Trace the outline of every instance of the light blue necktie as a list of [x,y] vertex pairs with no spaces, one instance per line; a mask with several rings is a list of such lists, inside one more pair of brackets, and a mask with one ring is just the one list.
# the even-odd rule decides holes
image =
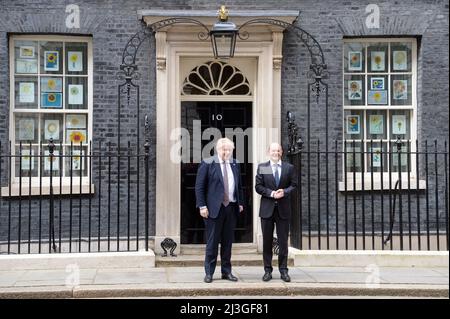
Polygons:
[[273,164],[273,166],[275,170],[274,176],[275,178],[276,186],[278,187],[280,181],[279,172],[278,170],[279,164]]

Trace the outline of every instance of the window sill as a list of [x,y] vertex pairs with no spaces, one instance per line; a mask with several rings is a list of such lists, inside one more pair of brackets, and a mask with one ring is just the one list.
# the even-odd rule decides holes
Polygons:
[[[80,190],[80,184],[75,184],[75,182],[72,186],[72,193],[70,190],[70,184],[63,184],[61,190],[59,184],[53,186],[53,195],[65,195],[94,194],[94,184],[81,184],[81,193]],[[22,185],[21,193],[18,184],[11,184],[11,191],[9,186],[1,187],[1,197],[5,198],[10,197],[29,196],[30,189],[29,185]],[[38,185],[31,185],[31,196],[46,196],[50,195],[50,186],[46,185],[41,187]]]
[[[394,190],[397,179],[392,179],[391,183],[392,187],[389,187],[389,180],[383,179],[383,189],[380,180],[373,181],[373,188],[370,179],[364,181],[364,191],[369,191],[374,190],[381,191],[381,190],[385,191]],[[340,192],[351,191],[363,191],[363,185],[361,180],[357,179],[354,184],[353,179],[347,179],[347,186],[345,189],[345,182],[339,182],[338,188]],[[419,189],[420,190],[426,189],[426,180],[419,180],[419,187],[417,188],[417,180],[414,178],[410,178],[410,190],[415,190]],[[401,190],[408,190],[408,179],[402,179],[402,184]]]

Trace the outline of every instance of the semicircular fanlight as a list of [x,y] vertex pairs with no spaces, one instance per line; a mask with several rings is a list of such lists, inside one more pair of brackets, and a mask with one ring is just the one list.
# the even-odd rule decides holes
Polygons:
[[249,82],[240,70],[230,64],[220,61],[210,61],[194,68],[184,80],[181,95],[251,95]]

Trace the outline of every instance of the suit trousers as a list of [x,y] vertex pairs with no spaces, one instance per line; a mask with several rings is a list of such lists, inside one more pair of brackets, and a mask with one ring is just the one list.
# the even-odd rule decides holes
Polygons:
[[237,217],[236,218],[237,203],[229,203],[226,208],[222,203],[218,218],[207,218],[203,220],[205,221],[207,245],[206,246],[204,267],[205,269],[205,274],[213,276],[217,262],[218,248],[219,242],[221,245],[220,253],[221,255],[221,270],[222,274],[231,274],[231,257],[232,245],[234,238],[234,230],[235,229]]
[[279,215],[278,208],[275,206],[272,216],[268,218],[261,218],[261,223],[263,235],[263,254],[264,268],[265,272],[272,272],[273,270],[272,264],[273,250],[272,251],[274,226],[276,225],[276,230],[279,248],[278,263],[280,273],[288,271],[287,263],[288,257],[288,245],[289,223],[289,219],[281,219]]

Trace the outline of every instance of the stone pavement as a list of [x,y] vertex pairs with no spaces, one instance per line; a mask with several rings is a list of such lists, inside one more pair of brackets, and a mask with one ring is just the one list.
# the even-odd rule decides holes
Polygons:
[[290,267],[291,283],[281,281],[278,271],[274,269],[273,278],[269,283],[262,282],[263,268],[254,266],[235,266],[232,271],[239,279],[238,283],[220,279],[220,266],[217,270],[212,284],[203,283],[204,272],[202,267],[171,267],[149,268],[89,269],[30,270],[0,271],[0,298],[89,298],[130,297],[161,297],[238,296],[275,296],[279,297],[336,296],[381,296],[430,297],[449,298],[449,267],[431,268],[393,267],[370,268],[358,267]]

